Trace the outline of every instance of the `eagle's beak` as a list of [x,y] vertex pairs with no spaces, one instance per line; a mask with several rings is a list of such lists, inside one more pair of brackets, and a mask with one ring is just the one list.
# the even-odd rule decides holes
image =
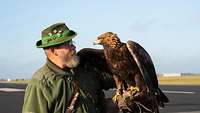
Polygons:
[[94,41],[93,44],[93,45],[97,45],[101,43],[101,41],[102,40],[98,39]]

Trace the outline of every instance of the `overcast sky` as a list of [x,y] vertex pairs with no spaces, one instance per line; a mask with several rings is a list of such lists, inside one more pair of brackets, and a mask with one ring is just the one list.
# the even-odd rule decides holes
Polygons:
[[148,51],[152,58],[158,73],[177,73],[181,72],[186,73],[188,72],[193,73],[200,73],[200,28],[200,0],[161,0],[136,0],[77,0],[70,0],[72,1],[63,0],[0,0],[0,12],[1,16],[0,21],[0,34],[1,32],[0,41],[0,78],[31,78],[32,74],[40,67],[42,66],[46,59],[42,50],[35,47],[35,44],[37,40],[41,39],[41,31],[50,25],[59,22],[65,22],[69,28],[74,30],[79,34],[75,40],[76,44],[78,50],[85,47],[101,48],[101,46],[93,46],[92,43],[98,35],[104,32],[111,31],[117,33],[123,42],[130,40],[136,41],[144,47]]

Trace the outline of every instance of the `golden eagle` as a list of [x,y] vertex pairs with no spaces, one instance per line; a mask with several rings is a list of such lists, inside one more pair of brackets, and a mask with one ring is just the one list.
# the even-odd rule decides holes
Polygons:
[[[103,46],[103,51],[104,55],[100,49],[97,53],[94,49],[92,52],[90,51],[97,59],[98,60],[98,58],[105,59],[105,63],[100,64],[99,68],[100,67],[107,70],[111,72],[115,81],[117,89],[116,93],[113,99],[117,102],[117,98],[119,97],[123,98],[126,103],[130,102],[132,104],[127,104],[127,108],[125,108],[126,109],[133,111],[135,108],[139,106],[139,110],[144,109],[149,111],[158,113],[158,107],[157,105],[163,106],[165,102],[169,102],[168,98],[165,95],[160,89],[158,85],[158,82],[155,69],[153,63],[149,54],[148,54],[144,48],[137,43],[133,41],[129,41],[126,43],[121,42],[117,35],[111,32],[107,32],[100,35],[94,43],[99,44]],[[153,106],[155,108],[152,108],[152,103],[148,103],[147,100],[151,101],[150,102],[154,101]],[[118,108],[121,110],[124,110],[123,105],[122,108]],[[147,98],[149,97],[153,97],[151,99]],[[98,61],[97,62],[94,63],[98,63]]]

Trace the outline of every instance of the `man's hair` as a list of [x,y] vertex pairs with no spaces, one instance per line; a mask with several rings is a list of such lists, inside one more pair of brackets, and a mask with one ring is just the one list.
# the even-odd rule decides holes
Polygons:
[[59,44],[51,46],[45,47],[43,48],[44,52],[46,55],[47,57],[47,53],[50,48],[56,48],[64,44],[65,43],[60,43],[62,44]]
[[47,57],[47,53],[49,49],[50,48],[43,48],[45,54]]

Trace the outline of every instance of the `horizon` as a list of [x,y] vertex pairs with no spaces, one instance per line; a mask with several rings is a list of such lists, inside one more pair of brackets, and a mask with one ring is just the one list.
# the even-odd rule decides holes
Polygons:
[[200,1],[172,0],[164,1],[153,0],[151,1],[146,0],[136,1],[137,0],[116,1],[112,0],[108,1],[103,0],[101,1],[94,1],[90,0],[84,1],[79,0],[75,1],[69,1],[61,0],[55,1],[39,0],[31,1],[19,0],[21,1],[13,0],[8,0],[6,1],[0,1],[0,11],[3,15],[0,22],[1,26],[0,48],[1,52],[0,57],[0,72],[1,70],[0,78],[9,78],[13,79],[22,78],[31,78],[34,72],[44,64],[46,59],[42,49],[37,49],[35,46],[36,41],[41,40],[41,31],[51,25],[60,22],[65,22],[68,27],[78,33],[78,34],[74,41],[77,48],[77,51],[83,48],[103,48],[100,46],[95,46],[91,44],[99,34],[109,31],[116,33],[123,42],[127,42],[128,40],[132,40],[138,43],[145,48],[152,58],[157,73],[200,73],[199,67],[200,63],[200,48],[199,44],[200,40]]
[[[158,78],[161,77],[171,78],[176,77],[180,77],[195,76],[200,76],[200,73],[158,73],[156,74]],[[7,82],[14,80],[18,81],[25,80],[29,80],[32,78],[13,78],[15,79],[7,78],[0,78],[0,81],[9,81]]]

